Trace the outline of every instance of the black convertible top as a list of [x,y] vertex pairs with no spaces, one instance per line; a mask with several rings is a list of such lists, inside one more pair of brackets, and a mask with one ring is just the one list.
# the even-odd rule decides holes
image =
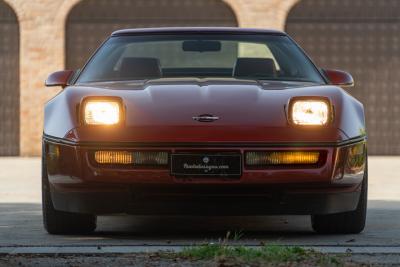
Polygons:
[[246,28],[230,27],[164,27],[162,28],[148,28],[126,29],[118,30],[113,32],[111,36],[131,35],[142,34],[170,34],[179,33],[177,34],[186,33],[194,33],[217,34],[227,34],[231,33],[234,34],[263,34],[282,35],[286,35],[286,33],[277,30],[267,29]]

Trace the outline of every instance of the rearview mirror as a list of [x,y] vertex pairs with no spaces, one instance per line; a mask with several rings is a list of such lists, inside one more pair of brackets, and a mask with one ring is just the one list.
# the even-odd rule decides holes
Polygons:
[[331,84],[340,86],[345,87],[350,87],[354,86],[354,81],[352,76],[348,73],[343,71],[337,70],[323,69],[323,71],[325,75],[329,80]]
[[73,76],[74,72],[75,71],[69,70],[63,70],[65,71],[61,71],[55,72],[49,75],[45,82],[45,86],[49,87],[54,86],[59,86],[63,87],[63,88],[67,86],[70,79]]

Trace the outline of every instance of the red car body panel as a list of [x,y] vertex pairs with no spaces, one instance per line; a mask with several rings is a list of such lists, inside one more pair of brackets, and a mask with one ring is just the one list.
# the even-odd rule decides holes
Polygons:
[[[53,115],[45,117],[45,134],[61,138],[73,139],[77,141],[110,142],[260,142],[282,143],[293,142],[338,142],[359,136],[365,128],[362,105],[340,88],[332,86],[308,86],[300,83],[280,82],[259,83],[229,79],[204,79],[203,81],[186,79],[162,79],[149,82],[114,82],[94,84],[90,86],[72,86],[66,89],[46,105],[46,113]],[[324,96],[330,100],[335,109],[335,116],[332,124],[322,127],[304,127],[289,124],[287,117],[287,106],[290,99],[297,96]],[[95,126],[81,126],[79,120],[79,109],[75,108],[87,97],[99,97],[102,96],[122,97],[127,113],[124,125],[119,127]],[[211,123],[199,123],[191,117],[209,112],[222,118]]]
[[[341,158],[340,153],[355,144],[365,143],[365,122],[362,104],[339,87],[331,85],[319,85],[301,82],[264,82],[243,80],[231,78],[207,78],[203,79],[187,78],[166,78],[147,81],[107,82],[68,86],[55,97],[48,102],[45,108],[44,139],[49,180],[51,184],[55,207],[61,210],[101,214],[119,212],[146,213],[151,211],[144,211],[147,203],[133,209],[126,207],[144,194],[148,200],[172,195],[182,200],[189,196],[251,197],[273,195],[277,192],[287,195],[305,194],[322,196],[328,193],[350,194],[359,191],[364,171],[353,172],[346,167],[346,159]],[[182,152],[236,152],[242,155],[248,151],[317,150],[323,155],[323,161],[317,167],[269,168],[257,169],[248,167],[243,162],[241,178],[229,179],[218,177],[208,179],[182,178],[171,175],[169,168],[131,168],[121,167],[105,168],[94,163],[92,156],[93,151],[105,149],[135,151],[165,151],[169,153]],[[312,127],[298,126],[289,123],[287,113],[290,99],[297,96],[323,97],[329,99],[334,109],[333,121],[326,126]],[[122,99],[126,116],[123,124],[116,126],[88,126],[81,123],[80,105],[86,97],[117,97]],[[313,211],[313,207],[288,207],[266,208],[260,213],[289,213],[293,214],[328,213],[354,209],[359,195],[355,194],[346,206],[346,200],[336,206],[329,201]],[[202,114],[212,114],[219,117],[218,121],[203,123],[191,118]],[[73,195],[81,193],[86,196],[100,194],[102,199],[96,198],[74,202]],[[49,146],[57,146],[57,155],[51,154]],[[105,202],[108,195],[113,203]],[[163,213],[162,207],[153,211]],[[165,197],[158,203],[166,203]],[[127,31],[119,34],[132,34]],[[93,205],[96,201],[101,204]]]

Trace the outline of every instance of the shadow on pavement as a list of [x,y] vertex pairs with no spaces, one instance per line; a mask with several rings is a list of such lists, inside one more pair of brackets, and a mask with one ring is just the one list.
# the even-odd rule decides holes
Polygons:
[[287,216],[211,217],[175,216],[171,217],[147,216],[99,216],[97,231],[91,235],[81,236],[54,236],[48,234],[43,230],[41,212],[41,204],[21,203],[0,203],[0,246],[52,246],[85,245],[185,245],[210,241],[215,242],[225,237],[227,231],[236,232],[243,234],[239,242],[245,244],[275,243],[280,244],[321,245],[371,245],[396,246],[400,245],[400,201],[389,201],[371,200],[369,204],[367,227],[363,233],[358,235],[317,235],[311,229],[309,216]]

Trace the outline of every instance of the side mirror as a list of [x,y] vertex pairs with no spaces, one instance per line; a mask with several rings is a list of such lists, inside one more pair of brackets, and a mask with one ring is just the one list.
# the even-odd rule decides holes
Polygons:
[[45,86],[49,87],[54,86],[59,86],[63,87],[63,88],[67,86],[70,79],[73,76],[74,72],[75,71],[69,70],[63,70],[65,71],[61,71],[55,72],[49,75],[45,82]]
[[324,69],[321,71],[323,71],[325,75],[329,80],[331,84],[340,86],[345,87],[350,87],[354,86],[354,81],[352,76],[348,73],[343,71],[338,70],[334,70]]

